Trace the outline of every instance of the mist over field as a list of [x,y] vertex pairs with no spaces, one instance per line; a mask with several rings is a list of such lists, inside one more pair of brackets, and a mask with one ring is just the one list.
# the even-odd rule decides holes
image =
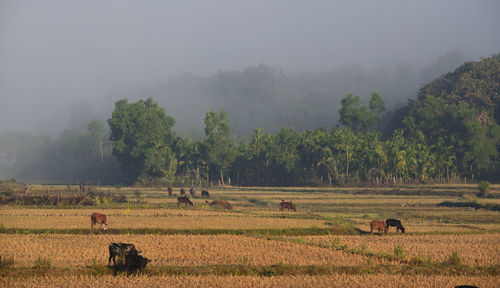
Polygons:
[[442,74],[451,71],[467,60],[478,60],[500,51],[500,39],[498,35],[500,3],[496,1],[416,1],[412,3],[399,1],[181,1],[89,1],[79,2],[57,1],[0,1],[0,133],[10,130],[41,134],[57,134],[66,128],[84,129],[89,120],[109,118],[115,102],[120,98],[143,99],[151,96],[176,119],[175,131],[197,134],[203,129],[203,118],[207,110],[225,108],[234,134],[247,135],[257,128],[263,128],[268,132],[274,132],[285,126],[300,130],[337,124],[340,99],[352,92],[366,99],[373,90],[378,90],[390,109],[406,103],[422,85]]
[[450,182],[474,178],[496,180],[499,170],[500,140],[500,72],[500,39],[498,35],[500,2],[496,1],[273,1],[95,1],[73,2],[60,0],[38,1],[0,1],[0,177],[40,183],[73,183],[185,185],[189,183],[286,186],[333,185],[352,182],[427,181]]

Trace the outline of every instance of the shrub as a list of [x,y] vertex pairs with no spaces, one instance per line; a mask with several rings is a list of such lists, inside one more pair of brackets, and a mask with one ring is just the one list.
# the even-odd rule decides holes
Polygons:
[[454,266],[460,265],[461,263],[461,259],[459,254],[455,251],[453,251],[444,262],[444,264]]
[[481,181],[478,185],[479,192],[478,196],[481,197],[486,197],[488,195],[490,184],[488,181]]
[[424,257],[422,256],[416,256],[409,261],[410,264],[414,265],[427,266],[431,266],[433,263],[432,256],[430,255],[428,255]]
[[405,259],[406,256],[403,248],[401,245],[398,245],[394,247],[394,255],[399,258],[401,259]]

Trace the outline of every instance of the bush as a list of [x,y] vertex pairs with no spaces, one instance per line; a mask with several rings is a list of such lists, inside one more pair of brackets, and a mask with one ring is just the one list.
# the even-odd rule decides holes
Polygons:
[[481,197],[486,197],[488,195],[490,184],[488,181],[481,181],[478,185],[479,192],[478,196]]
[[433,263],[432,256],[428,255],[424,257],[422,256],[416,256],[409,261],[410,264],[414,265],[425,266],[429,266],[433,265]]
[[405,259],[406,257],[403,247],[400,245],[398,245],[394,247],[394,255],[399,258],[401,259]]
[[448,259],[445,260],[444,263],[445,264],[452,266],[457,266],[461,264],[461,259],[459,254],[455,251],[453,251],[452,254],[449,255]]

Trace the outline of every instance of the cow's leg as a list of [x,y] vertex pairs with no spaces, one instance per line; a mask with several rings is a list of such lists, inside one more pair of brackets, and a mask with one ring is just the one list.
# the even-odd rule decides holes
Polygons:
[[[113,257],[113,254],[110,254],[108,261],[108,267],[110,267],[110,264]],[[116,264],[115,265],[116,267]]]

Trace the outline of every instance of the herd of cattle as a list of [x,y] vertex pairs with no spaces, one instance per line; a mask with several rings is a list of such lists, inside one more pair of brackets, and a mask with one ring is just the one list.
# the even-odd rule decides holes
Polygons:
[[[135,248],[134,244],[120,243],[111,243],[109,246],[109,252],[108,267],[111,267],[111,261],[113,261],[115,272],[117,269],[116,256],[121,256],[125,261],[124,265],[127,275],[127,276],[145,267],[151,260],[142,256],[140,251]],[[375,230],[381,233],[387,234],[389,227],[396,227],[396,232],[400,232],[405,233],[405,229],[400,220],[394,219],[387,219],[386,221],[376,220],[371,221],[370,226],[370,234],[372,235]],[[108,229],[108,220],[106,215],[95,212],[91,214],[91,231],[94,232],[96,225],[100,224],[103,230]],[[181,187],[180,192],[181,196],[177,197],[178,207],[182,204],[194,206],[193,202],[185,195],[185,190]],[[223,200],[215,200],[210,203],[207,199],[205,202],[212,206],[216,206],[231,210],[233,209],[232,205],[227,201]],[[297,211],[295,205],[290,201],[286,201],[282,200],[280,204],[280,210]],[[209,197],[209,192],[202,189],[202,196]],[[190,192],[191,196],[195,196],[195,191],[191,187]],[[172,188],[168,186],[168,194],[172,196]]]

